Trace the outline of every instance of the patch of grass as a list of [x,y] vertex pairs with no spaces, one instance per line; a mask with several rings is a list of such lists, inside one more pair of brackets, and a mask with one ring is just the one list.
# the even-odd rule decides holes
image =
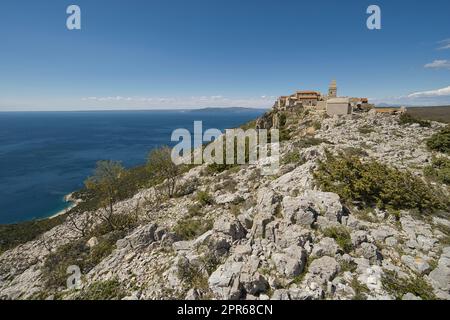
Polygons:
[[447,125],[447,126],[437,133],[432,136],[427,142],[427,146],[430,150],[435,151],[442,152],[440,153],[450,154],[450,125]]
[[447,209],[449,200],[444,197],[441,192],[421,179],[412,175],[409,171],[401,171],[397,169],[389,167],[374,160],[363,162],[358,157],[349,157],[342,154],[335,156],[327,152],[327,160],[319,162],[319,168],[314,174],[316,181],[324,191],[337,193],[346,203],[350,203],[354,202],[362,204],[366,207],[371,207],[376,206],[382,209],[390,208],[394,210],[409,209],[416,209],[423,213],[433,212],[440,209]]
[[298,151],[293,151],[284,155],[282,159],[282,164],[295,164],[300,165],[304,163],[304,160],[300,155]]
[[358,128],[358,132],[365,135],[376,131],[371,127],[366,125],[367,126],[365,126]]
[[354,290],[355,291],[355,295],[353,298],[353,300],[367,300],[367,296],[370,292],[370,290],[366,285],[359,282],[357,278],[358,277],[354,277],[351,282],[351,286]]
[[196,199],[201,206],[213,205],[214,204],[214,200],[212,196],[206,191],[199,191],[196,196]]
[[174,232],[184,240],[190,240],[194,239],[208,231],[212,229],[213,225],[213,220],[201,220],[194,218],[187,218],[189,219],[180,220],[174,228]]
[[401,300],[404,295],[408,293],[411,293],[425,300],[435,300],[436,296],[434,294],[433,289],[421,276],[416,276],[411,279],[403,279],[398,276],[395,271],[385,270],[381,280],[384,289],[390,294],[394,296],[397,300]]
[[85,289],[82,290],[77,297],[77,300],[120,300],[127,295],[126,291],[121,283],[116,279],[111,280],[94,282]]
[[322,125],[320,121],[314,121],[312,125],[315,130],[320,130],[322,127]]
[[423,120],[416,118],[410,114],[408,113],[402,113],[404,114],[400,115],[398,123],[401,125],[405,125],[418,124],[422,127],[431,127],[431,125],[430,121],[424,120]]
[[124,232],[116,231],[105,235],[98,237],[98,244],[92,248],[89,248],[86,244],[88,238],[83,238],[69,243],[59,248],[48,255],[42,269],[42,274],[47,288],[52,289],[57,289],[66,286],[67,274],[67,268],[72,265],[77,265],[80,269],[82,274],[86,274],[111,253],[115,248],[115,243],[126,235]]
[[349,262],[345,261],[341,261],[340,266],[340,271],[341,273],[348,272],[355,272],[357,268],[357,264],[355,262],[351,261]]
[[438,158],[434,157],[432,161],[432,164],[424,168],[424,175],[434,181],[445,184],[450,185],[450,161],[448,158],[442,157]]
[[351,241],[351,237],[349,232],[345,227],[341,226],[339,227],[332,227],[328,228],[323,231],[324,236],[327,237],[335,239],[337,244],[347,253],[351,252],[353,250],[353,246]]
[[317,146],[323,143],[330,144],[332,143],[328,141],[323,139],[322,139],[310,137],[311,138],[305,138],[295,143],[295,147],[300,149],[312,147],[313,146]]

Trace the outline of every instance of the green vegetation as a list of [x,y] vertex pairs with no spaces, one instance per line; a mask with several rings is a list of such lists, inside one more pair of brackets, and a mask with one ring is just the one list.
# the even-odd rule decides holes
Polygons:
[[48,231],[56,226],[60,224],[64,221],[66,217],[65,215],[61,215],[51,219],[36,220],[32,221],[15,224],[7,225],[0,225],[0,254],[21,244],[34,240],[44,233]]
[[450,154],[450,125],[448,125],[439,132],[435,134],[427,141],[427,145],[429,149],[433,151],[437,151],[443,153]]
[[206,191],[199,191],[196,196],[196,200],[198,201],[201,206],[213,205],[214,204],[214,200],[212,196]]
[[72,265],[76,265],[80,267],[82,274],[86,274],[114,250],[116,241],[124,237],[126,233],[124,231],[120,232],[116,231],[105,235],[98,237],[98,244],[90,249],[87,245],[87,238],[83,238],[69,243],[60,247],[55,251],[50,253],[47,257],[42,270],[47,289],[57,289],[66,286],[67,274],[67,268]]
[[77,297],[77,300],[120,300],[126,296],[126,291],[121,283],[116,279],[111,280],[94,282],[85,289],[82,290]]
[[441,158],[433,158],[432,163],[432,164],[424,168],[424,175],[432,180],[445,184],[450,185],[450,161],[449,159],[444,157],[439,157]]
[[313,146],[317,146],[323,143],[330,144],[332,143],[328,141],[323,139],[308,137],[310,138],[306,137],[305,138],[297,142],[295,142],[294,146],[299,149],[308,148]]
[[369,134],[373,132],[375,132],[375,131],[372,127],[365,125],[367,126],[360,127],[358,130],[359,133],[364,134]]
[[370,290],[366,285],[362,284],[358,281],[357,277],[354,277],[351,282],[351,286],[354,290],[355,291],[355,295],[353,298],[353,300],[357,300],[359,301],[363,300],[367,300],[367,295],[370,294]]
[[293,164],[300,165],[304,163],[304,161],[300,155],[301,154],[297,151],[292,151],[283,156],[282,160],[282,164]]
[[353,247],[349,231],[345,227],[341,226],[337,227],[332,227],[328,228],[323,231],[324,236],[327,237],[335,239],[337,244],[341,247],[344,252],[348,253],[352,251]]
[[320,130],[322,127],[322,125],[320,121],[314,121],[312,125],[315,130]]
[[183,219],[178,221],[174,228],[174,232],[184,240],[190,240],[194,239],[208,231],[212,229],[213,225],[213,221],[208,219],[206,220],[200,217],[189,217],[191,218]]
[[166,195],[171,198],[175,195],[178,177],[181,173],[180,166],[176,165],[172,160],[171,155],[171,148],[166,146],[161,148],[152,150],[148,157],[148,162],[147,166],[151,174],[158,183],[164,183],[163,187],[166,191]]
[[424,120],[419,119],[412,116],[412,115],[408,113],[404,113],[400,116],[399,120],[399,124],[401,125],[405,125],[418,124],[422,127],[431,127],[431,125],[430,121]]
[[393,295],[396,299],[401,300],[403,296],[408,293],[411,293],[425,300],[435,300],[436,298],[433,292],[433,288],[420,276],[416,276],[412,279],[405,279],[401,278],[393,271],[388,270],[384,270],[384,274],[382,277],[382,283],[383,287],[389,294]]
[[409,209],[417,209],[421,212],[432,212],[439,209],[446,209],[448,206],[448,200],[435,188],[421,179],[414,176],[409,171],[401,171],[379,163],[373,160],[363,163],[358,157],[349,157],[342,154],[335,156],[328,152],[326,161],[320,161],[318,170],[314,174],[315,179],[324,191],[337,193],[345,202],[350,203],[355,202],[370,207],[376,206],[382,209],[390,209],[394,210]]

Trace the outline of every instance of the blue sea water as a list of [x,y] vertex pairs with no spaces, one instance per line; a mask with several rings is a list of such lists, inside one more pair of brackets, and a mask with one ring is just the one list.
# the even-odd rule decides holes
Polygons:
[[150,150],[161,145],[173,145],[170,140],[172,131],[177,128],[185,128],[193,132],[193,121],[202,120],[204,130],[211,128],[223,129],[236,127],[261,115],[263,110],[233,109],[215,110],[177,111],[126,111],[74,112],[14,112],[0,113],[0,224],[11,223],[47,217],[57,213],[69,205],[62,200],[65,195],[82,187],[84,179],[92,173],[97,161],[108,159],[121,161],[127,167],[143,164]]

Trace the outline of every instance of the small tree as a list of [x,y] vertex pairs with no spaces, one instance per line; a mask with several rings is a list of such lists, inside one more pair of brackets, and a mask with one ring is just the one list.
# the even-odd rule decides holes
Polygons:
[[172,161],[171,156],[171,149],[165,145],[164,147],[157,149],[151,151],[148,157],[148,161],[147,165],[150,172],[153,177],[158,180],[159,183],[162,183],[166,190],[167,196],[171,198],[175,195],[177,181],[180,173],[180,168]]
[[113,217],[114,211],[114,204],[117,202],[120,189],[120,183],[121,179],[125,173],[125,171],[121,163],[116,161],[107,161],[99,161],[95,170],[94,175],[88,178],[85,182],[86,188],[94,192],[94,193],[99,199],[101,208],[103,208],[104,213],[101,213],[100,218],[106,222],[112,230],[116,230]]

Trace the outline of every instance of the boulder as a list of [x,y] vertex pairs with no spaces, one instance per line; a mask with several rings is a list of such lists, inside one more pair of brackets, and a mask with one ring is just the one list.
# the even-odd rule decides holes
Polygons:
[[323,238],[320,242],[314,245],[311,255],[313,257],[319,258],[325,256],[329,256],[334,257],[337,252],[339,251],[339,247],[336,242],[333,238]]
[[233,219],[227,216],[221,216],[215,221],[213,229],[215,232],[223,234],[231,237],[232,241],[235,241],[244,238],[246,235],[247,231],[237,219]]
[[302,273],[306,263],[307,256],[306,251],[302,248],[298,246],[292,246],[285,249],[281,252],[273,254],[271,258],[278,272],[288,278],[292,278],[297,276]]
[[308,280],[312,280],[320,285],[326,284],[329,280],[330,281],[339,273],[340,267],[337,261],[331,257],[325,256],[320,258],[313,261],[310,265],[308,269],[308,273],[306,277]]
[[301,197],[292,198],[288,196],[283,199],[283,217],[287,220],[292,223],[297,224],[304,226],[311,227],[315,221],[318,214],[312,207],[310,203]]

